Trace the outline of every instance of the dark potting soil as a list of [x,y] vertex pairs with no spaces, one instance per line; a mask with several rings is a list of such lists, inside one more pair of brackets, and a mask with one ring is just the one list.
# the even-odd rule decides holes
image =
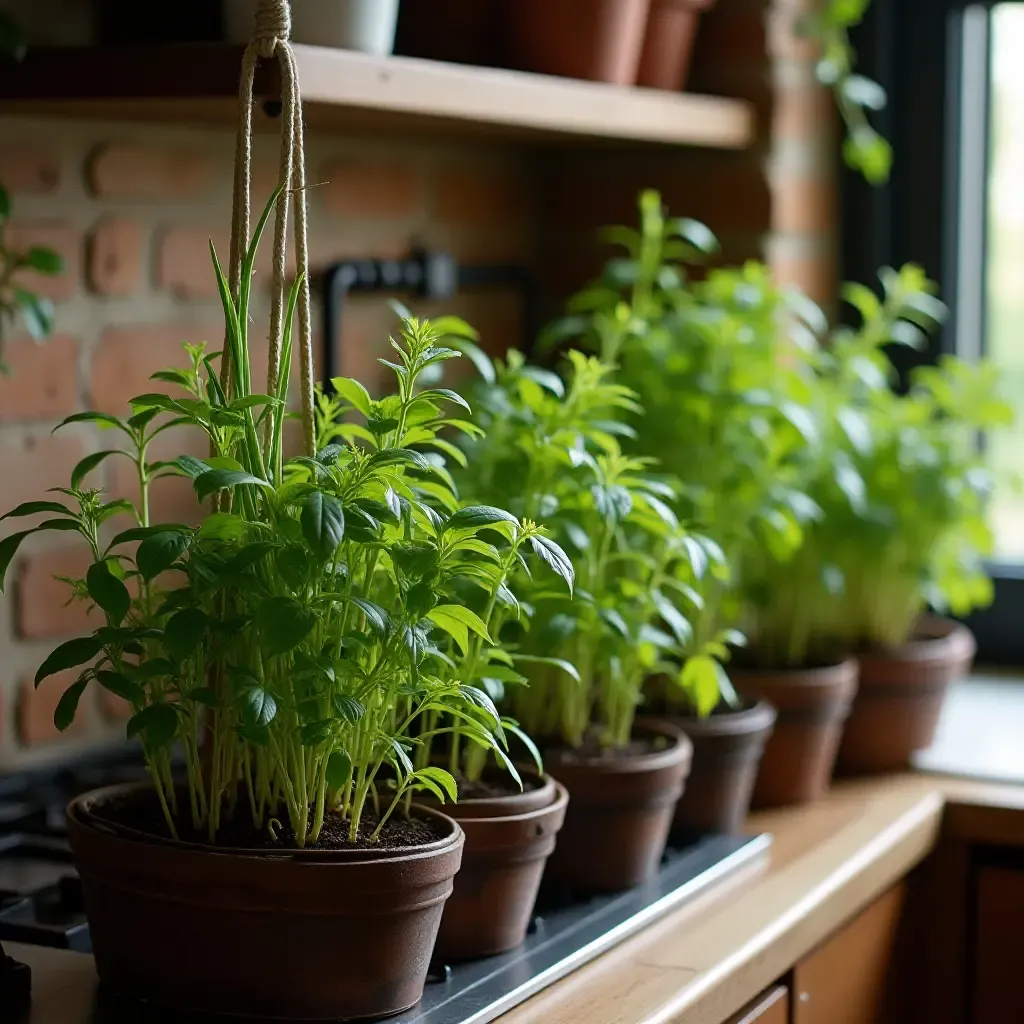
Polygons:
[[[370,843],[370,837],[379,821],[371,806],[364,809],[357,840],[353,843],[349,841],[349,821],[336,813],[327,811],[319,837],[315,843],[308,842],[303,849],[324,851],[361,849],[388,851],[425,845],[447,838],[449,831],[442,822],[424,818],[406,818],[397,809],[385,824],[377,841]],[[206,830],[197,831],[192,827],[187,807],[187,795],[179,796],[180,820],[176,821],[179,841],[227,849],[265,850],[269,852],[298,849],[294,833],[283,810],[274,827],[275,837],[264,822],[263,829],[257,829],[251,820],[248,803],[240,799],[233,817],[223,816],[213,845]],[[171,839],[170,834],[154,790],[147,790],[127,797],[119,797],[93,805],[92,809],[98,818],[160,839]]]
[[583,744],[576,749],[562,746],[549,748],[545,753],[555,762],[571,763],[598,762],[645,756],[665,749],[670,744],[667,737],[659,735],[633,737],[625,747],[613,747],[602,744],[600,734],[596,732],[590,732],[585,736]]
[[470,782],[457,776],[459,802],[476,799],[490,799],[517,796],[524,792],[534,791],[542,788],[544,784],[543,780],[532,776],[521,776],[523,785],[521,790],[511,776],[494,776]]

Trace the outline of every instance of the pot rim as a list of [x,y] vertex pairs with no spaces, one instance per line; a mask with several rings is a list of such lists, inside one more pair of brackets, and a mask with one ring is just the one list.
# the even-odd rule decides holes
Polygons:
[[806,689],[823,688],[829,690],[842,690],[855,687],[859,670],[858,660],[851,655],[839,661],[821,666],[774,669],[750,668],[734,666],[735,676],[730,673],[730,677],[739,690],[743,690],[739,680],[745,677],[758,685],[769,689],[775,687],[797,689]]
[[700,739],[718,736],[727,736],[752,735],[772,728],[778,716],[777,710],[769,701],[762,699],[755,699],[751,706],[734,710],[730,709],[717,715],[711,715],[701,718],[692,714],[666,714],[665,718],[691,738],[695,736]]
[[892,661],[915,662],[966,661],[972,658],[976,651],[976,641],[970,628],[955,619],[933,615],[924,615],[916,622],[912,638],[901,644],[867,646],[857,652],[857,658],[861,661]]
[[414,804],[419,815],[439,820],[450,827],[449,834],[431,843],[383,850],[363,849],[346,850],[284,849],[279,850],[242,847],[220,847],[207,843],[198,843],[153,836],[139,830],[101,819],[92,808],[98,802],[128,793],[152,789],[148,782],[114,784],[89,791],[73,798],[68,804],[67,815],[77,826],[135,845],[178,850],[184,853],[223,857],[235,856],[251,860],[317,863],[330,862],[347,862],[358,863],[411,861],[433,856],[461,843],[465,836],[456,820],[438,810]]
[[559,757],[559,753],[573,753],[569,748],[559,748],[546,753],[546,762],[549,757],[557,773],[557,765],[572,770],[589,770],[596,773],[603,772],[617,775],[657,771],[684,762],[688,764],[692,761],[693,746],[689,738],[669,719],[657,717],[637,717],[634,722],[631,736],[644,732],[667,738],[672,741],[667,748],[640,754],[623,754],[607,758],[583,757],[567,760]]
[[[554,797],[550,802],[542,807],[512,815],[499,815],[491,817],[474,817],[466,819],[470,827],[478,825],[483,826],[505,823],[512,825],[527,822],[546,815],[551,814],[565,807],[569,799],[569,793],[565,786],[550,776],[544,776],[553,783]],[[452,810],[457,810],[458,804],[454,804]],[[454,818],[457,822],[461,823],[460,819]]]

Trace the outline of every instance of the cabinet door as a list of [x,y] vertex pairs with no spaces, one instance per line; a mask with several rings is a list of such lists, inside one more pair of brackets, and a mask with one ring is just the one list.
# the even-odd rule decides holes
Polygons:
[[778,986],[765,992],[729,1021],[728,1024],[789,1024],[789,1008],[790,1004],[789,991],[785,986]]
[[1024,959],[1021,952],[1021,928],[1024,921],[1024,870],[999,867],[985,867],[978,871],[977,886],[973,1012],[972,1017],[974,1024],[992,1024],[1024,1020]]
[[901,883],[886,893],[795,967],[793,988],[794,1024],[884,1024],[887,1018],[888,990],[898,925],[905,897],[905,883]]

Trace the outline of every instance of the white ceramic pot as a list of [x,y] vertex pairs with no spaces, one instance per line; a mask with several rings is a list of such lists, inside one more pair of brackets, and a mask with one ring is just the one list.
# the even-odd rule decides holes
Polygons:
[[[382,56],[393,53],[399,4],[399,0],[292,0],[292,40],[299,43],[349,49]],[[223,0],[227,41],[235,43],[248,42],[252,32],[256,0]]]

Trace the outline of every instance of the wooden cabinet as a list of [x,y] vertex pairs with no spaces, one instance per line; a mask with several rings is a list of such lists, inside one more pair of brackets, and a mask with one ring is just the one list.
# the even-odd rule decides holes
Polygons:
[[765,992],[735,1016],[729,1020],[728,1024],[789,1024],[789,1011],[790,1005],[789,990],[784,986],[779,985]]
[[974,940],[974,978],[971,1021],[975,1024],[993,1024],[1024,1020],[1024,956],[1021,945],[1021,930],[1024,919],[1024,869],[1005,867],[983,867],[978,871],[976,890],[976,920]]
[[888,1018],[890,975],[896,944],[897,931],[906,893],[906,883],[901,883],[886,893],[803,960],[795,966],[793,976],[793,1024],[883,1024]]

